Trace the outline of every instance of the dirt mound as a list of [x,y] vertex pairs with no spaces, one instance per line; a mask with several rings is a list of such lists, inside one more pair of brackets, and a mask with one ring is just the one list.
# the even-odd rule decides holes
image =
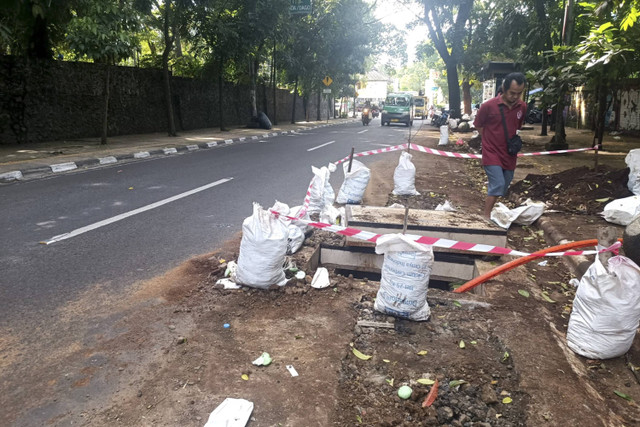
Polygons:
[[607,202],[632,195],[627,186],[629,172],[628,168],[616,170],[602,165],[598,172],[585,166],[582,166],[551,175],[542,175],[530,174],[524,179],[516,183],[511,187],[510,191],[522,198],[530,198],[534,200],[546,202],[551,209],[577,213],[596,214],[601,212]]

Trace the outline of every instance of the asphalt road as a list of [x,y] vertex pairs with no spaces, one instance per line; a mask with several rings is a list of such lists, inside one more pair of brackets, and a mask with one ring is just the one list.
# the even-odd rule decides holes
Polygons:
[[[100,284],[116,292],[125,291],[132,283],[160,275],[193,256],[210,252],[240,230],[243,219],[251,214],[253,201],[268,207],[278,200],[292,206],[301,204],[312,175],[310,165],[319,167],[347,156],[352,146],[358,152],[407,142],[409,128],[403,126],[381,127],[378,118],[366,127],[359,123],[306,131],[293,135],[284,135],[257,142],[235,144],[218,149],[197,151],[154,159],[73,172],[44,179],[18,183],[0,187],[0,197],[2,201],[0,263],[0,327],[13,328],[25,322],[39,324],[53,311],[93,285]],[[336,193],[344,178],[339,167],[331,180]],[[75,231],[80,233],[56,242],[54,237]],[[365,157],[363,163],[374,161],[372,157]],[[416,120],[413,130],[422,123]]]

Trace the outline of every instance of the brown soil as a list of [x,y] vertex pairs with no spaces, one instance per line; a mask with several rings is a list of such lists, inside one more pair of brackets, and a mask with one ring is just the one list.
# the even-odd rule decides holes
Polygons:
[[[246,288],[234,291],[218,290],[213,284],[222,275],[224,263],[238,258],[239,235],[215,252],[194,259],[163,276],[139,285],[129,295],[114,295],[107,286],[98,287],[67,306],[51,324],[51,338],[41,348],[21,349],[21,331],[10,331],[0,340],[5,357],[2,361],[2,425],[203,426],[210,412],[227,397],[244,398],[256,404],[249,426],[488,426],[631,425],[640,422],[638,406],[615,395],[615,390],[640,400],[640,386],[625,357],[596,362],[579,357],[566,348],[564,336],[575,290],[567,284],[572,274],[561,258],[549,259],[546,267],[533,262],[497,277],[486,284],[484,296],[429,289],[430,321],[412,322],[391,317],[372,310],[379,282],[331,274],[331,287],[319,291],[294,278],[283,288],[265,291]],[[595,237],[598,228],[606,224],[596,213],[604,202],[593,203],[594,198],[618,197],[625,177],[618,157],[603,157],[599,174],[585,168],[594,162],[588,154],[524,159],[517,172],[513,190],[515,195],[547,201],[559,212],[547,215],[569,240]],[[431,208],[446,199],[463,212],[480,213],[483,201],[484,176],[478,162],[417,154],[412,158],[418,171],[416,186],[421,196],[407,199],[390,197],[393,171],[399,155],[381,155],[369,163],[373,174],[364,203],[375,205],[408,202],[412,207]],[[531,252],[556,243],[535,227],[512,226],[508,234],[509,247]],[[303,269],[310,253],[321,242],[337,243],[336,236],[316,231],[293,260]],[[430,408],[421,405],[432,386],[419,383],[419,379],[439,380],[438,397]],[[412,141],[435,148],[438,135],[426,126]],[[250,363],[264,351],[271,353],[273,364],[259,368]],[[640,365],[640,344],[636,341],[627,356],[632,365]],[[414,389],[410,400],[401,400],[396,393],[402,384]],[[391,324],[389,328],[356,325],[359,320]],[[507,257],[480,264],[484,271],[506,261]],[[363,361],[353,354],[353,347],[371,358]],[[284,366],[292,365],[300,375],[293,378]],[[519,289],[530,292],[528,299],[518,293]],[[541,298],[544,290],[555,303]],[[102,325],[99,335],[92,327]]]

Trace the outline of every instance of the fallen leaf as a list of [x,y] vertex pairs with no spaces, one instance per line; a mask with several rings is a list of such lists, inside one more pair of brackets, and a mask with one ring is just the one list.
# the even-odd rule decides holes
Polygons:
[[556,301],[552,300],[548,295],[547,291],[543,291],[542,294],[543,299],[548,302],[551,303],[556,303]]
[[608,201],[612,198],[609,197],[604,198],[594,200],[597,202],[603,203]]
[[457,301],[453,301],[453,305],[457,307],[462,307],[462,305],[459,301],[455,300]]
[[505,353],[504,353],[502,358],[502,362],[506,362],[509,359],[510,355],[506,350]]
[[618,396],[628,401],[632,401],[632,398],[628,395],[619,391],[615,390],[614,389],[614,393]]
[[472,345],[476,345],[477,343],[478,342],[474,340],[470,342]]
[[383,359],[383,362],[388,363],[390,363],[390,360],[386,359]]
[[219,262],[221,264],[226,262],[226,260],[224,259],[220,259]]
[[242,374],[241,378],[246,381],[250,380],[249,379],[249,376],[246,374]]
[[498,382],[497,380],[492,380],[491,383],[491,385],[495,385],[499,383]]
[[510,393],[508,391],[504,390],[502,391],[501,391],[500,395],[503,396],[510,396]]
[[459,343],[459,348],[464,349],[466,346],[464,341],[462,339]]
[[437,380],[433,381],[435,380],[421,378],[421,379],[416,380],[417,383],[424,385],[433,385]]
[[418,352],[417,355],[423,356],[424,355],[428,354],[428,351],[426,350],[422,350]]
[[449,382],[449,388],[453,388],[458,386],[462,384],[466,384],[468,382],[464,380],[454,380]]
[[132,190],[134,189],[134,187],[130,187],[127,189]]
[[437,397],[438,389],[439,385],[438,380],[436,380],[433,385],[431,389],[425,398],[422,404],[423,408],[431,406]]
[[391,380],[387,379],[386,381],[389,385],[393,387],[394,382],[394,378],[390,379]]
[[505,397],[502,401],[503,404],[507,404],[512,403],[512,398],[510,397]]
[[530,236],[528,237],[524,237],[523,240],[527,241],[532,240],[536,237],[532,237]]
[[529,298],[530,295],[528,291],[520,289],[519,288],[518,292],[520,295],[526,298]]
[[360,425],[363,421],[360,415],[356,415],[356,418],[359,424],[360,422]]
[[557,184],[554,188],[556,189],[559,189],[561,187],[562,183]]
[[372,356],[370,355],[366,355],[362,353],[359,351],[354,347],[353,349],[352,347],[352,351],[355,356],[362,360],[368,360],[372,358]]

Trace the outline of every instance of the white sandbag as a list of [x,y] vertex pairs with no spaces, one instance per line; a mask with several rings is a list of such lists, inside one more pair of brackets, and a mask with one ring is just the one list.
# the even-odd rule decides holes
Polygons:
[[[257,288],[266,288],[275,284],[281,286],[286,284],[286,279],[283,267],[287,246],[289,232],[288,222],[272,214],[268,210],[264,210],[259,204],[254,203],[252,215],[243,221],[243,234],[241,242],[235,281],[240,284]],[[289,213],[288,205],[277,202],[271,209],[284,214]]]
[[328,204],[330,205],[334,203],[335,199],[335,193],[329,181],[331,172],[330,167],[333,166],[331,169],[335,170],[335,165],[330,164],[329,167],[316,168],[312,166],[312,171],[314,174],[314,178],[312,179],[310,193],[310,200],[308,212],[310,214],[322,212],[321,211],[323,207]]
[[[289,216],[293,217],[298,218],[304,221],[311,221],[308,211],[305,211],[303,215],[299,215],[301,210],[303,206],[299,205],[290,208],[289,212]],[[305,234],[313,229],[313,227],[306,225],[302,223],[297,224]]]
[[628,181],[627,185],[629,190],[634,194],[640,196],[640,149],[634,149],[629,152],[625,158],[625,161],[630,170]]
[[297,252],[301,248],[303,244],[305,239],[305,235],[301,228],[295,224],[289,224],[288,229],[288,233],[286,254],[291,255]]
[[440,146],[444,145],[448,145],[449,139],[449,129],[448,125],[442,125],[444,126],[440,126],[440,137],[438,145]]
[[535,202],[530,199],[527,199],[522,206],[512,209],[499,202],[494,207],[491,213],[491,220],[493,221],[499,226],[503,228],[508,229],[512,223],[515,223],[523,225],[531,225],[541,216],[544,211],[546,206],[543,202]]
[[453,130],[457,129],[459,122],[457,119],[448,119],[449,127]]
[[640,196],[636,195],[614,200],[607,204],[601,214],[605,220],[609,222],[626,226],[630,224],[640,213]]
[[370,179],[370,170],[362,163],[354,159],[352,159],[351,172],[348,172],[348,162],[343,163],[343,167],[345,178],[337,197],[336,202],[342,204],[357,204],[361,203],[367,186]]
[[341,223],[341,219],[344,218],[345,212],[344,208],[336,208],[332,205],[326,205],[322,210],[319,218],[321,222],[330,224],[335,225]]
[[580,281],[574,300],[567,331],[567,343],[570,349],[583,356],[592,359],[606,359],[621,356],[631,348],[640,320],[640,268],[631,260],[623,256],[615,256],[608,260],[608,271],[597,257]]
[[393,195],[417,195],[421,194],[415,189],[415,179],[416,169],[414,165],[411,161],[412,155],[404,150],[400,156],[398,165],[394,172],[394,186]]
[[399,234],[388,234],[378,238],[376,246],[376,253],[384,255],[380,285],[375,302],[374,307],[377,311],[400,317],[418,321],[428,320],[430,312],[427,300],[428,283],[434,259],[432,248],[415,242],[405,235]]

